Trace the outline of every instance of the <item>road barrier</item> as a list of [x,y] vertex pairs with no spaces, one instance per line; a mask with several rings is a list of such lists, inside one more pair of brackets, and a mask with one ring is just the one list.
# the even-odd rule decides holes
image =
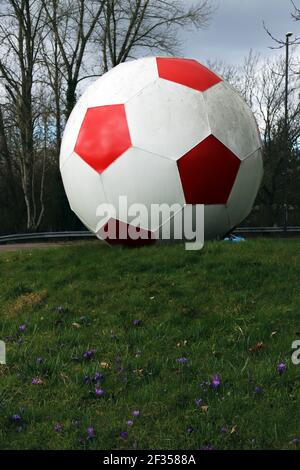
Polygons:
[[37,241],[35,240],[41,241],[62,240],[66,240],[76,238],[95,238],[94,234],[88,231],[65,231],[63,232],[48,232],[32,233],[14,234],[10,235],[0,236],[0,244],[11,243]]
[[[21,242],[44,241],[69,240],[72,239],[91,239],[96,238],[94,234],[88,231],[65,231],[61,232],[50,232],[28,233],[0,236],[0,244],[15,243]],[[260,235],[285,234],[283,227],[239,227],[232,232],[236,234],[253,235]],[[300,234],[300,226],[296,226],[292,227],[287,227],[287,234],[290,236]]]

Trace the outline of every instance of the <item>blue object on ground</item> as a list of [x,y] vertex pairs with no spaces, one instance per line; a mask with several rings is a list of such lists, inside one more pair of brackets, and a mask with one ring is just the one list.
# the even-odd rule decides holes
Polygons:
[[230,242],[237,243],[245,241],[245,238],[236,235],[230,234],[228,237],[224,238],[224,241],[228,241]]

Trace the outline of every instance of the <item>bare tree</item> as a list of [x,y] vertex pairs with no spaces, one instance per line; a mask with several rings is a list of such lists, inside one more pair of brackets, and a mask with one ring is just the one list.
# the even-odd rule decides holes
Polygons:
[[[291,182],[295,180],[295,174],[299,175],[299,157],[296,158],[297,152],[293,151],[297,145],[300,134],[299,95],[299,79],[296,73],[291,74],[289,90],[289,142],[286,144],[284,124],[285,76],[285,58],[281,57],[271,60],[262,58],[251,50],[242,65],[231,65],[219,60],[207,63],[211,68],[237,89],[252,109],[257,119],[263,142],[263,150],[265,173],[258,199],[258,204],[263,204],[265,217],[271,224],[278,223],[280,217],[283,197],[283,174],[285,165],[285,158],[289,157],[288,168],[289,189],[290,193],[289,200],[292,201],[296,198],[299,191],[295,191],[296,184],[291,191]],[[296,59],[293,53],[290,58],[290,70]]]
[[27,212],[27,230],[38,228],[43,210],[42,206],[38,208],[36,202],[34,181],[35,181],[34,125],[36,117],[34,107],[34,99],[33,92],[34,82],[38,73],[39,66],[38,62],[40,45],[43,38],[43,25],[41,4],[39,0],[8,0],[0,3],[3,12],[0,16],[0,38],[1,44],[0,67],[1,81],[4,86],[8,99],[13,110],[20,150],[18,161],[24,198]]
[[[182,43],[181,28],[206,28],[213,12],[210,0],[195,0],[194,5],[183,0],[0,0],[0,193],[5,195],[5,188],[9,188],[18,206],[26,210],[26,228],[31,231],[41,227],[47,199],[47,185],[59,184],[57,161],[61,143],[62,129],[76,102],[80,82],[86,78],[100,75],[111,67],[130,58],[151,52],[161,52],[168,55],[179,51]],[[25,206],[18,203],[21,194]],[[61,184],[56,192],[62,196]],[[52,183],[45,177],[52,174]]]
[[104,4],[103,14],[100,19],[102,31],[97,40],[101,46],[103,68],[104,72],[129,58],[134,58],[141,54],[143,50],[150,51],[154,53],[173,54],[179,53],[182,42],[180,38],[180,29],[192,27],[204,29],[208,26],[214,10],[210,0],[199,0],[194,4],[190,6],[185,2],[181,0],[107,0]]
[[299,87],[298,78],[295,74],[291,76],[290,80],[289,95],[289,105],[288,141],[286,137],[286,131],[284,111],[285,93],[285,58],[280,57],[273,60],[265,60],[261,65],[257,78],[257,84],[254,95],[254,101],[255,109],[264,143],[264,153],[265,173],[260,195],[260,199],[269,209],[273,223],[279,220],[281,211],[284,191],[284,180],[282,177],[286,172],[288,184],[289,201],[293,201],[295,194],[291,194],[290,184],[296,162],[293,156],[293,149],[297,143],[299,136]]
[[239,66],[228,63],[221,59],[208,59],[205,64],[213,71],[229,83],[238,90],[240,86],[241,79]]
[[242,65],[240,68],[240,74],[241,78],[239,88],[242,95],[249,106],[254,109],[255,107],[255,100],[254,93],[257,87],[258,73],[260,56],[259,53],[255,52],[250,48],[249,54],[245,57]]
[[51,29],[41,45],[41,52],[42,62],[45,68],[45,72],[41,78],[41,83],[43,88],[46,86],[52,96],[52,105],[49,111],[52,111],[55,123],[55,134],[56,150],[55,148],[56,159],[58,162],[62,137],[62,129],[63,121],[62,117],[64,106],[63,94],[64,94],[63,86],[64,80],[63,68],[64,64],[62,59],[57,36]]
[[[44,52],[44,59],[50,57],[50,61],[46,61],[48,67],[54,67],[54,73],[58,73],[58,53],[60,54],[63,66],[60,70],[64,78],[66,84],[65,95],[65,115],[67,119],[76,103],[76,92],[79,81],[83,78],[81,74],[86,58],[91,37],[94,32],[104,8],[106,0],[46,0],[42,0],[42,2],[46,16],[46,21],[50,29],[52,36],[52,54],[45,54]],[[55,77],[55,92],[57,95],[59,77]],[[51,55],[53,58],[51,65]]]
[[219,74],[222,78],[228,82],[240,93],[251,108],[254,108],[254,96],[253,98],[254,91],[257,85],[257,79],[258,65],[260,56],[251,49],[241,65],[237,65],[229,64],[222,60],[208,60],[207,63],[208,67],[212,69],[215,73]]
[[[292,18],[297,21],[300,21],[300,7],[297,6],[295,1],[293,0],[291,0],[292,8],[293,6]],[[300,38],[300,37],[297,37],[295,41],[297,41],[299,44]]]
[[[280,70],[272,68],[274,91],[276,83],[280,80],[281,95],[281,99],[277,93],[278,102],[271,100],[277,109],[277,113],[280,117],[277,121],[277,127],[275,133],[275,138],[277,142],[277,149],[279,149],[279,154],[274,148],[272,152],[272,159],[268,162],[272,164],[272,168],[273,198],[275,185],[277,185],[276,192],[278,195],[278,187],[283,186],[283,195],[282,199],[286,205],[287,194],[291,191],[291,183],[296,173],[299,174],[299,154],[298,149],[299,129],[299,113],[300,109],[299,102],[299,59],[294,54],[297,46],[300,44],[300,37],[296,35],[291,39],[289,39],[289,45],[292,46],[292,57],[290,57],[288,64],[282,57]],[[282,39],[275,37],[264,23],[264,29],[272,41],[271,49],[284,49],[287,45],[287,38]],[[294,10],[291,15],[296,21],[300,21],[300,10],[296,5],[295,0],[290,0]],[[294,191],[292,195],[288,195],[288,201],[291,201],[298,193]],[[285,79],[287,70],[289,73],[289,87]],[[288,120],[286,114],[283,116],[283,109],[288,109]],[[267,126],[272,129],[272,122]],[[284,81],[286,85],[286,89],[283,88]],[[284,174],[284,178],[280,177]],[[277,75],[274,79],[274,74]]]
[[16,171],[9,143],[9,141],[5,124],[5,114],[3,110],[4,106],[0,103],[0,177],[5,178],[7,188],[9,191],[8,197],[13,199],[14,205],[17,205],[16,178]]
[[180,27],[191,26],[204,28],[208,25],[213,9],[209,0],[198,1],[196,5],[187,7],[183,0],[168,1],[164,0],[78,0],[74,1],[66,0],[42,0],[45,14],[45,22],[48,33],[42,44],[42,55],[46,70],[44,81],[52,91],[55,114],[56,140],[56,153],[59,154],[63,122],[63,118],[68,118],[76,102],[78,86],[82,80],[100,75],[111,67],[132,57],[136,54],[141,54],[143,49],[168,53],[175,52],[181,43],[178,32]]
[[[65,117],[68,118],[76,102],[76,94],[79,82],[86,78],[100,75],[108,69],[137,55],[141,54],[143,49],[168,53],[175,53],[179,48],[181,42],[179,32],[181,27],[192,27],[205,28],[208,24],[213,12],[210,0],[200,0],[194,5],[188,7],[183,0],[74,0],[42,0],[49,30],[49,35],[43,45],[43,56],[48,71],[52,89],[56,98],[56,108],[58,109],[58,97],[63,93],[65,100]],[[57,121],[57,131],[59,126]]]

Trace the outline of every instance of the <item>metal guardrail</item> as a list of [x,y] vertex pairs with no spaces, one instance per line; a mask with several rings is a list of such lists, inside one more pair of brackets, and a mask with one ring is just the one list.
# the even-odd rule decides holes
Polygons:
[[[88,231],[66,231],[62,232],[46,232],[36,233],[14,234],[10,235],[0,236],[0,244],[4,244],[14,242],[41,240],[59,240],[81,238],[93,238],[96,236],[94,234]],[[234,230],[233,233],[248,234],[276,234],[284,233],[284,227],[239,227]],[[300,233],[300,226],[287,227],[287,233],[291,234],[295,234]]]
[[[258,233],[256,234],[263,233],[284,233],[284,228],[282,227],[239,227],[234,230],[234,233]],[[292,227],[287,227],[287,233],[300,233],[300,226],[290,226]]]
[[94,234],[88,231],[65,231],[63,232],[49,232],[33,233],[15,234],[3,236],[0,236],[0,244],[12,242],[26,241],[41,240],[69,239],[70,238],[95,238]]

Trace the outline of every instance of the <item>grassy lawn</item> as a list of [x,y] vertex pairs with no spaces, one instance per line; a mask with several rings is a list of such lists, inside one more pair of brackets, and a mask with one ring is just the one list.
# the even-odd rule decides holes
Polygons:
[[[139,250],[113,249],[91,242],[63,248],[0,254],[0,338],[7,344],[7,366],[0,365],[0,449],[199,449],[212,447],[216,449],[298,449],[300,436],[300,368],[291,363],[291,345],[300,329],[300,240],[250,240],[243,244],[232,245],[221,242],[207,244],[202,252],[186,252],[181,245],[145,248]],[[283,362],[287,368],[280,374],[276,366]],[[139,416],[133,416],[134,410],[139,411]]]

